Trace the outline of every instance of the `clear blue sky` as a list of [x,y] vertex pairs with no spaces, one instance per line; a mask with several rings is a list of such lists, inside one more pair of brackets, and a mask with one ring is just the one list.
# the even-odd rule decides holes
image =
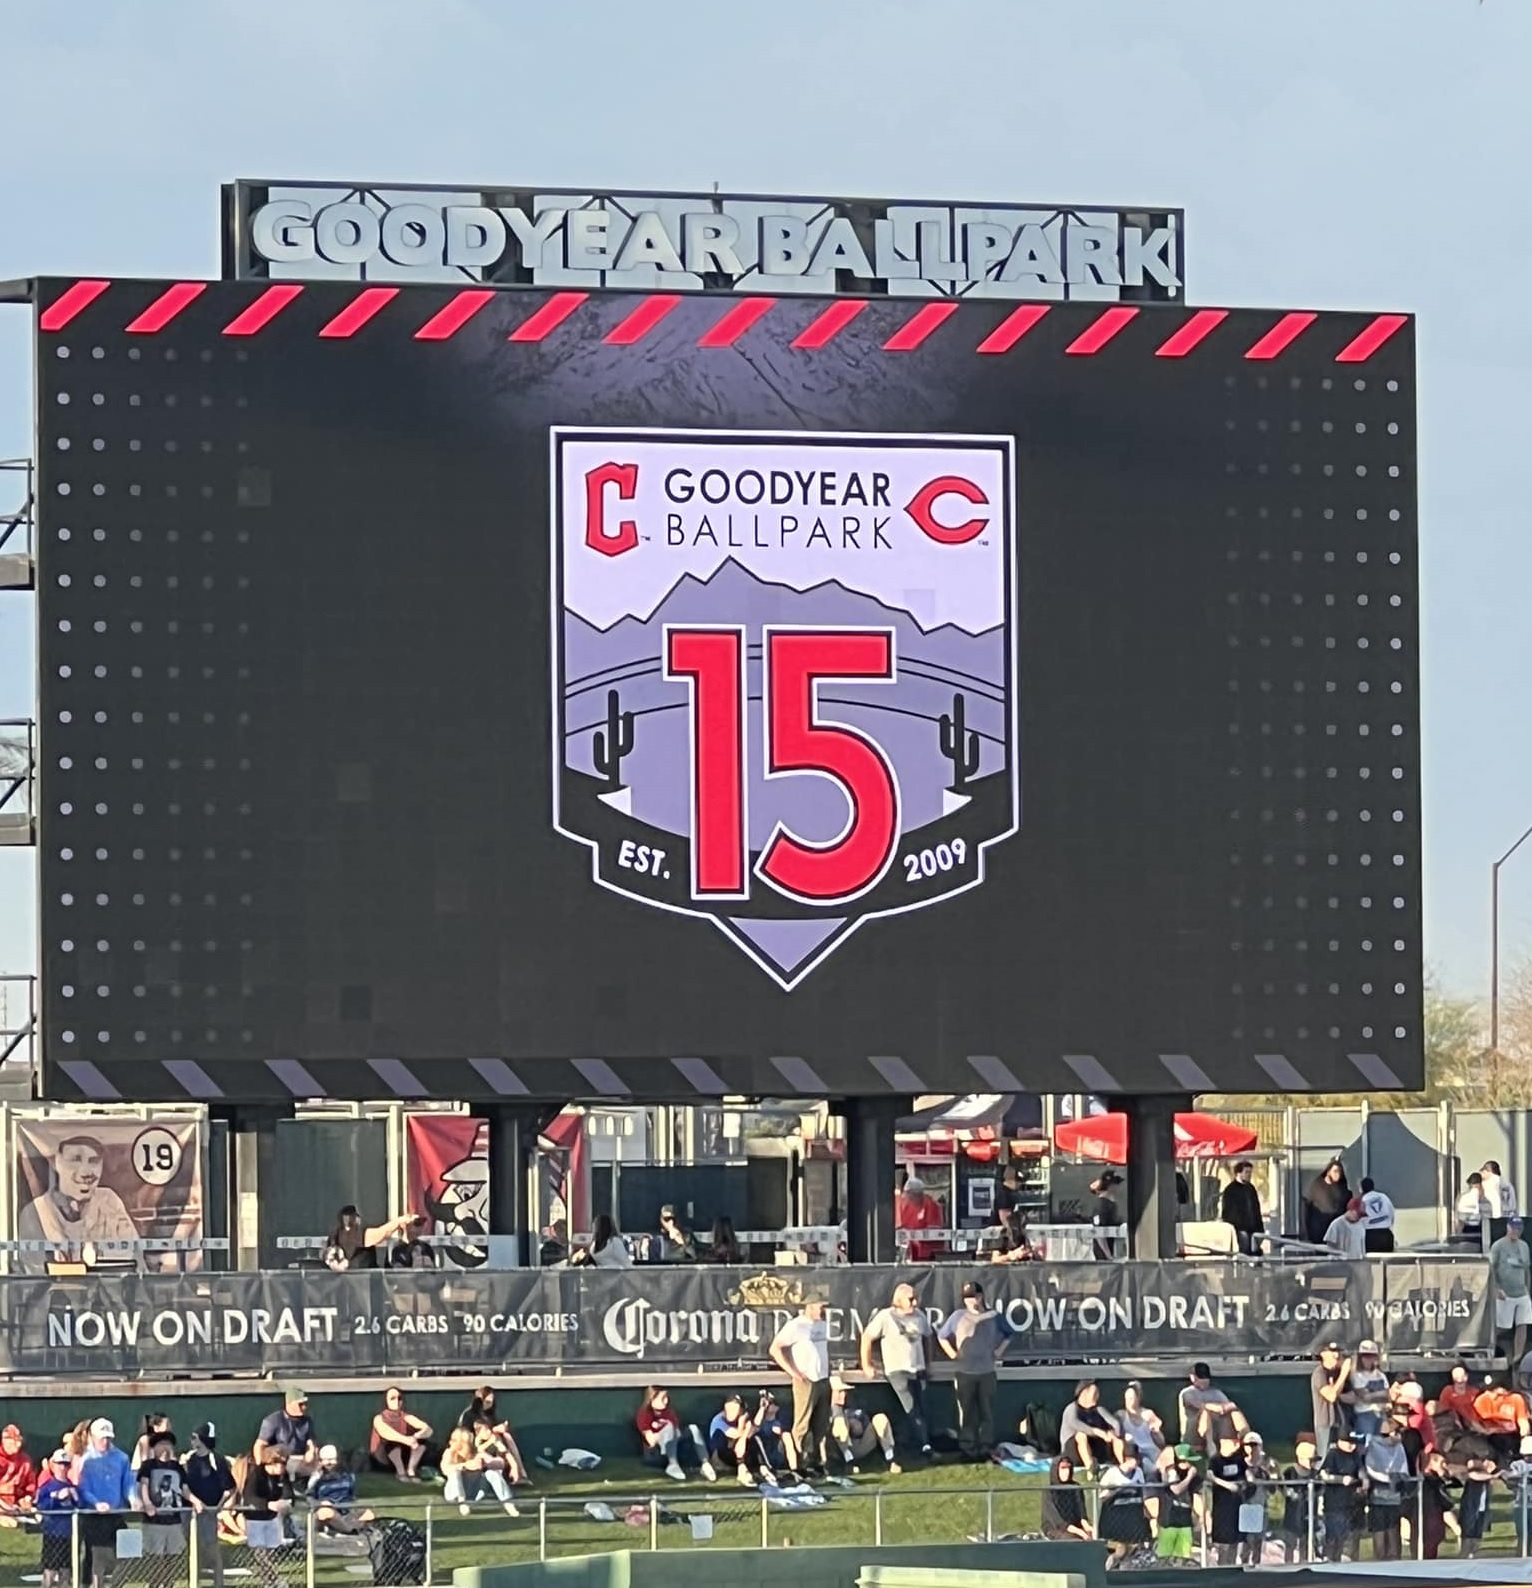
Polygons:
[[[1420,319],[1427,952],[1451,987],[1480,996],[1487,987],[1489,862],[1532,821],[1529,449],[1532,237],[1526,71],[1532,52],[1532,3],[1511,0],[968,0],[954,8],[892,0],[789,0],[743,8],[691,0],[521,4],[521,0],[115,1],[111,5],[6,7],[4,32],[7,157],[0,165],[0,278],[46,273],[216,275],[218,183],[245,176],[723,189],[1183,206],[1188,214],[1188,275],[1192,302],[1412,310]],[[0,309],[0,457],[30,449],[27,315]],[[0,853],[0,970],[30,970],[35,950],[32,856]],[[0,598],[0,717],[31,714],[33,633],[27,600]],[[1532,844],[1506,873],[1503,925],[1508,949],[1532,950]]]

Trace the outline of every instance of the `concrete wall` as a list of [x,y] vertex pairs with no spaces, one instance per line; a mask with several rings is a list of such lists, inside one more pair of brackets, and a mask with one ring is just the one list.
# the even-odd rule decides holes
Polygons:
[[[0,1425],[14,1421],[24,1430],[30,1450],[40,1451],[78,1421],[104,1415],[113,1418],[122,1441],[139,1428],[146,1413],[166,1411],[183,1442],[198,1423],[211,1420],[218,1429],[221,1448],[231,1453],[250,1448],[262,1417],[280,1403],[280,1390],[259,1394],[162,1394],[151,1397],[87,1393],[62,1384],[55,1395],[7,1395],[0,1386]],[[633,1420],[640,1394],[634,1390],[568,1388],[521,1390],[504,1378],[498,1380],[500,1400],[529,1462],[541,1449],[580,1445],[608,1458],[632,1458],[637,1454]],[[1269,1374],[1246,1377],[1220,1375],[1221,1381],[1247,1411],[1254,1426],[1273,1439],[1284,1440],[1310,1420],[1307,1377]],[[374,1394],[313,1394],[310,1407],[321,1439],[349,1450],[365,1443],[373,1414],[382,1407],[382,1383]],[[1060,1413],[1074,1391],[1075,1371],[1061,1368],[1055,1378],[1000,1381],[996,1410],[997,1438],[1012,1437],[1024,1406],[1033,1401]],[[705,1426],[717,1410],[727,1387],[753,1397],[762,1380],[745,1377],[701,1386],[682,1380],[669,1382],[680,1416]],[[424,1389],[405,1383],[408,1405],[441,1432],[450,1428],[468,1401],[465,1392]],[[1145,1399],[1173,1427],[1181,1379],[1144,1379]],[[936,1383],[928,1399],[934,1428],[954,1425],[950,1385]],[[1110,1407],[1120,1406],[1124,1375],[1101,1376],[1103,1398]],[[882,1385],[863,1388],[862,1401],[873,1409],[892,1396]]]
[[1099,1588],[1105,1579],[1103,1546],[1024,1542],[968,1546],[851,1546],[795,1548],[786,1557],[781,1550],[727,1550],[665,1551],[654,1554],[626,1552],[521,1565],[466,1568],[454,1572],[454,1588],[721,1588],[780,1588],[786,1576],[796,1588],[854,1588],[862,1566],[928,1567],[972,1572],[975,1584],[982,1584],[985,1571],[1068,1573],[1084,1580],[1086,1588]]

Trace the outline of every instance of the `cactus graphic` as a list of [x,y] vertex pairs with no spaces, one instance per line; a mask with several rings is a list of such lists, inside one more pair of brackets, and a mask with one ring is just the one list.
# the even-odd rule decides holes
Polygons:
[[980,745],[977,733],[966,731],[965,698],[960,692],[953,696],[952,715],[942,714],[939,719],[939,738],[941,753],[952,763],[953,771],[952,791],[961,794],[968,779],[978,771],[980,762]]
[[615,791],[621,786],[620,769],[622,760],[632,751],[634,744],[634,720],[632,712],[620,712],[620,694],[614,689],[607,691],[606,730],[596,729],[593,738],[593,762],[596,769],[606,779],[608,790]]

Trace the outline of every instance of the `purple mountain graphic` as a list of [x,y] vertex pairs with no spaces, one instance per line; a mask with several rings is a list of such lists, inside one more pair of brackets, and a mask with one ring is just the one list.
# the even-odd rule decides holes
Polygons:
[[[1001,627],[973,635],[953,623],[926,630],[908,611],[830,580],[803,591],[761,580],[731,558],[706,581],[684,574],[646,618],[628,616],[601,630],[570,611],[564,614],[565,763],[573,770],[609,781],[609,765],[597,766],[596,741],[612,709],[633,715],[632,747],[616,769],[626,806],[638,820],[686,839],[690,834],[690,693],[686,683],[663,678],[663,627],[668,624],[744,624],[747,649],[747,832],[752,857],[757,856],[779,821],[806,843],[829,843],[840,835],[848,818],[848,799],[830,779],[810,775],[764,778],[760,635],[764,624],[891,628],[894,634],[896,679],[886,684],[827,680],[819,685],[819,719],[857,728],[880,746],[892,765],[900,788],[901,830],[906,834],[941,818],[957,777],[941,746],[939,720],[961,695],[964,720],[969,783],[1007,768],[1010,714],[1008,642]],[[767,920],[750,917],[747,903],[726,924],[782,971],[789,974],[846,922],[825,917]]]

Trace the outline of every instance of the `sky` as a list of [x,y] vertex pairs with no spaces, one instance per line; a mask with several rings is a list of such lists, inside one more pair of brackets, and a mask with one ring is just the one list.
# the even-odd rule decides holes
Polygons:
[[[1412,311],[1418,315],[1426,957],[1452,991],[1487,997],[1490,863],[1532,823],[1532,719],[1523,694],[1532,661],[1532,519],[1527,482],[1532,326],[1522,274],[1532,260],[1526,61],[1532,58],[1532,5],[1516,0],[969,0],[955,11],[897,0],[781,0],[745,9],[691,0],[563,5],[505,0],[120,1],[92,7],[7,6],[5,116],[11,152],[0,166],[0,280],[38,274],[217,275],[219,183],[239,176],[392,182],[786,192],[1185,208],[1190,303]],[[0,459],[32,451],[27,311],[0,307]],[[34,857],[0,851],[0,973],[31,971],[35,960]],[[33,624],[29,598],[0,595],[0,718],[33,715]],[[1506,958],[1532,951],[1532,843],[1504,871],[1501,921]]]

